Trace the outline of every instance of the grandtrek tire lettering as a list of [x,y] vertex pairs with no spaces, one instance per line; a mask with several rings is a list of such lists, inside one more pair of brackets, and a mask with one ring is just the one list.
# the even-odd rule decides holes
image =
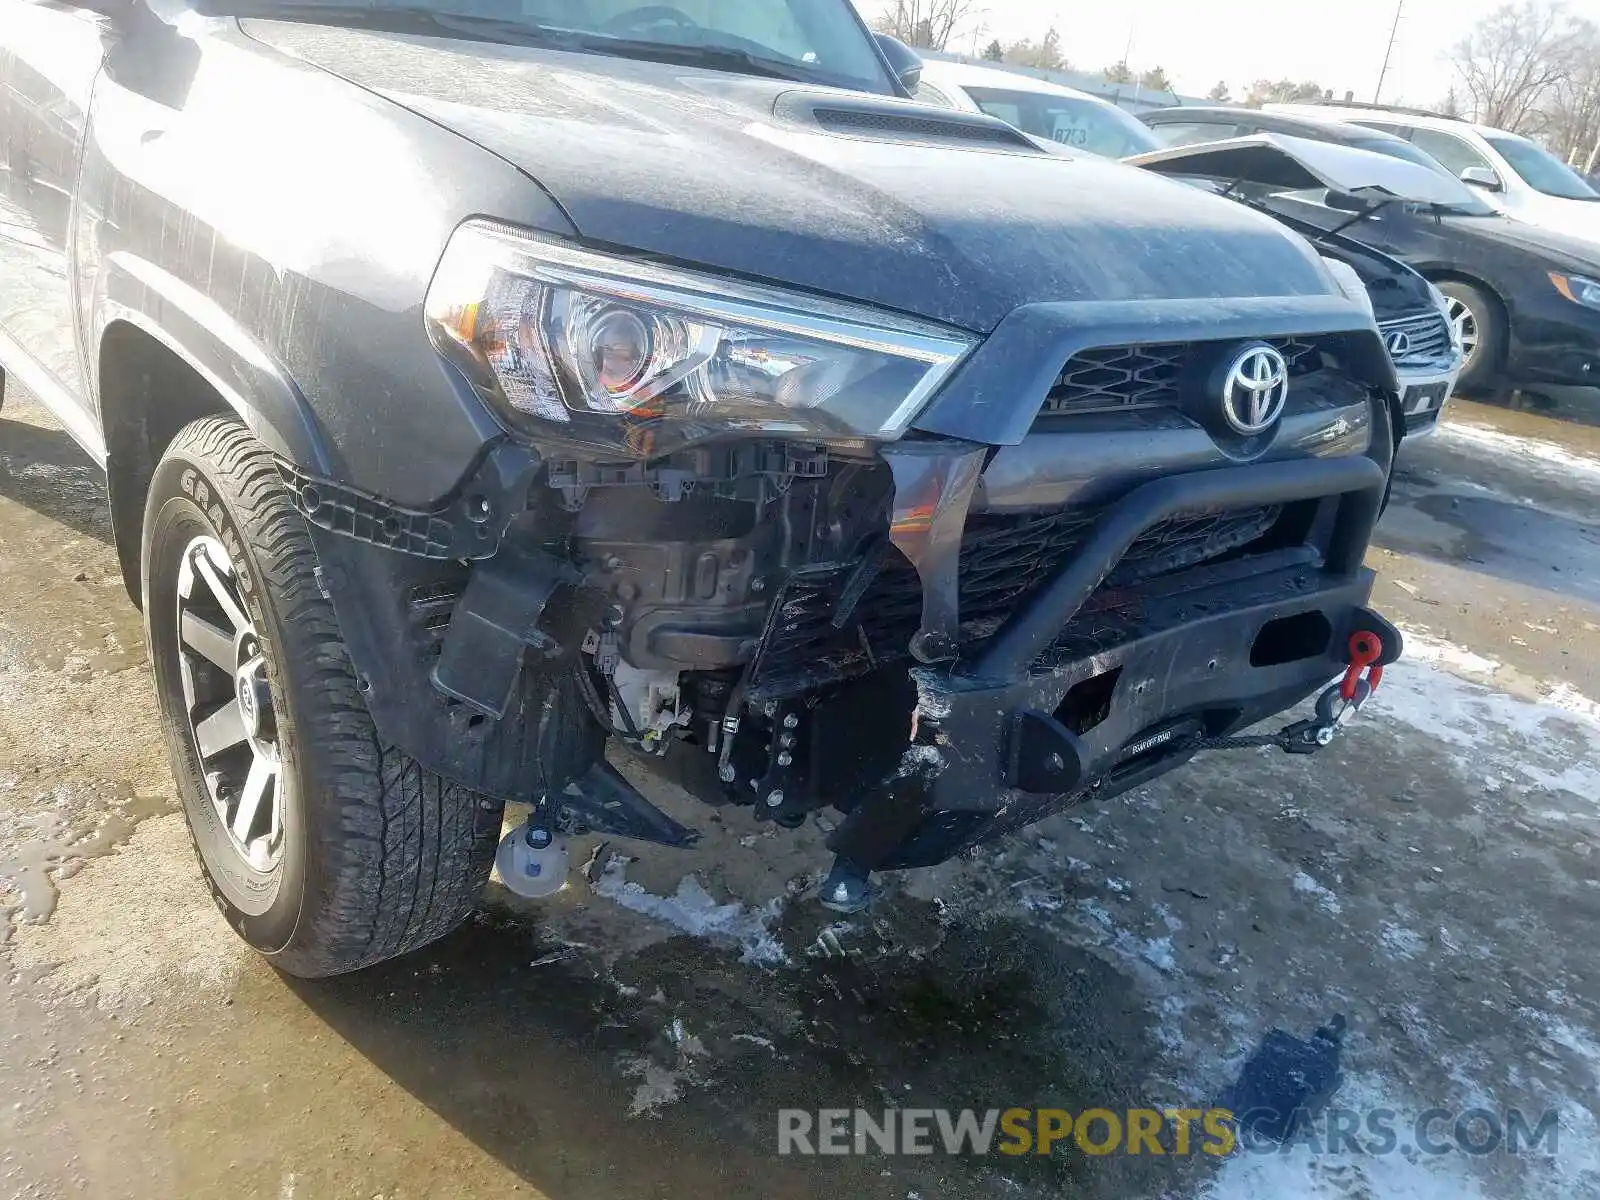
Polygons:
[[219,503],[213,503],[211,490],[200,476],[192,469],[185,468],[182,477],[181,486],[185,494],[191,496],[209,519],[226,549],[238,568],[237,577],[243,591],[254,593],[254,581],[247,568],[240,563],[243,541],[223,506]]

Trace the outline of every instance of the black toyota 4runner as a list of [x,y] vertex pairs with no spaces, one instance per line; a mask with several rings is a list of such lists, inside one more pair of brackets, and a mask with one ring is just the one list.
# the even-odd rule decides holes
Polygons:
[[[679,846],[694,839],[607,764],[612,741],[713,804],[737,803],[782,826],[837,809],[825,903],[863,904],[874,871],[935,863],[1077,800],[1133,787],[1324,688],[1358,647],[1376,667],[1400,653],[1397,634],[1365,607],[1373,577],[1361,566],[1400,429],[1393,371],[1370,316],[1299,236],[1240,206],[1111,162],[1057,158],[1000,121],[919,106],[847,0],[523,0],[0,0],[0,362],[106,467],[117,552],[145,621],[169,750],[201,862],[231,925],[287,971],[316,976],[365,966],[438,937],[468,913],[491,867],[507,800],[534,806],[500,857],[510,887],[532,893],[558,884],[561,837],[587,829]],[[1358,679],[1280,743],[1315,750],[1368,685]]]

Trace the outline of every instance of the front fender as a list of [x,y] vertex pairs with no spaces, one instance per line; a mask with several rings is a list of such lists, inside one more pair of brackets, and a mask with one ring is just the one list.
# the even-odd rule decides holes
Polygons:
[[219,19],[131,26],[111,48],[94,92],[79,182],[73,249],[81,327],[91,339],[121,320],[148,332],[194,368],[267,445],[305,472],[418,509],[436,507],[504,430],[486,404],[446,371],[427,334],[423,299],[449,235],[465,218],[485,213],[559,235],[573,231],[535,182],[461,137],[330,73],[257,43],[235,21]]
[[[91,306],[91,345],[101,347],[108,329],[120,322],[133,326],[167,348],[205,380],[259,440],[282,457],[320,475],[329,473],[331,459],[324,434],[304,397],[283,368],[248,332],[214,301],[154,263],[127,252],[114,252],[104,259]],[[89,366],[97,405],[103,395],[103,355],[95,353]],[[101,412],[102,428],[108,414]]]

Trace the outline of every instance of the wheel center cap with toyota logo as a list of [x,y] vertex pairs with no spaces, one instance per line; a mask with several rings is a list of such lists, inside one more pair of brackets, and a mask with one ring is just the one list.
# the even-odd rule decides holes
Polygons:
[[1402,358],[1410,352],[1412,345],[1409,334],[1403,331],[1396,331],[1387,335],[1385,342],[1386,348],[1392,359]]
[[1285,358],[1275,348],[1263,343],[1253,343],[1239,351],[1224,373],[1220,399],[1223,416],[1233,430],[1246,436],[1253,436],[1267,431],[1278,421],[1286,406],[1289,385],[1288,368]]

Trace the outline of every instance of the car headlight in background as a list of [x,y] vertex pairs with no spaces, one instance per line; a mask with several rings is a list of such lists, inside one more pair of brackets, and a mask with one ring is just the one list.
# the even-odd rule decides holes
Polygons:
[[[602,440],[641,454],[656,454],[733,431],[820,440],[894,440],[977,340],[959,331],[855,305],[582,250],[476,220],[460,227],[453,236],[426,298],[426,317],[436,346],[484,387],[513,424],[582,422]],[[610,434],[591,427],[596,417],[629,430]]]
[[1582,276],[1550,272],[1549,277],[1552,283],[1563,296],[1570,301],[1592,309],[1600,309],[1600,282]]

